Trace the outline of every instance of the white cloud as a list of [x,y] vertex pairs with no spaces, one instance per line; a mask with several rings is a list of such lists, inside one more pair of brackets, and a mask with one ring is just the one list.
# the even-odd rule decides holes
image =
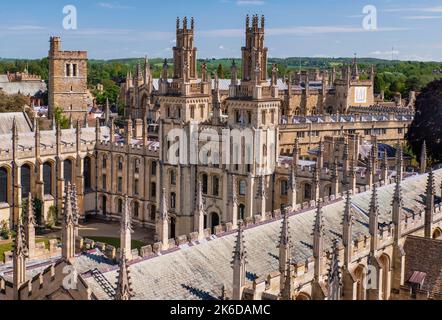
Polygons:
[[379,51],[375,51],[370,54],[375,55],[391,55],[393,54],[398,55],[400,52],[396,50],[384,51],[377,50]]
[[226,48],[222,45],[220,45],[219,48],[220,50],[224,50]]
[[266,2],[261,0],[237,0],[236,3],[237,5],[244,6],[261,6],[266,4]]
[[393,7],[384,9],[385,12],[418,12],[437,13],[442,13],[442,6],[435,6],[431,7]]
[[442,16],[427,16],[421,15],[423,16],[408,16],[402,17],[402,19],[409,20],[433,20],[442,19]]
[[111,2],[113,3],[107,2],[99,2],[97,5],[102,8],[111,9],[128,9],[133,8],[133,7],[122,5],[116,2]]

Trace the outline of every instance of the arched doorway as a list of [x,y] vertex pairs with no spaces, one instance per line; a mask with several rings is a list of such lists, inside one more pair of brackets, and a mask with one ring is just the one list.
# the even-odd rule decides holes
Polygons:
[[107,214],[107,200],[106,196],[103,196],[102,199],[102,213],[105,217]]
[[170,238],[175,239],[176,235],[176,219],[175,217],[171,217],[170,220],[171,221],[170,228]]
[[433,235],[433,239],[435,239],[438,240],[436,239],[442,240],[442,230],[438,228],[434,231]]
[[366,269],[364,266],[360,265],[355,269],[354,274],[356,282],[356,300],[366,300],[366,288],[365,284],[366,280]]
[[304,186],[304,201],[308,201],[312,200],[312,188],[311,184],[306,183]]
[[238,220],[244,220],[245,218],[245,212],[246,208],[244,204],[240,204],[238,208]]
[[383,254],[379,259],[380,262],[382,267],[382,279],[381,288],[379,288],[381,291],[381,300],[389,300],[390,296],[390,258],[385,254]]
[[324,187],[324,197],[330,197],[332,194],[332,186],[330,185],[328,185]]
[[217,227],[220,223],[219,215],[215,212],[212,212],[211,215],[211,222],[212,234],[216,233],[215,232],[215,227]]

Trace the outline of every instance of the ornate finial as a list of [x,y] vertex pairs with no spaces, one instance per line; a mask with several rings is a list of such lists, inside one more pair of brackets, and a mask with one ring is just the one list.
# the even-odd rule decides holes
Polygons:
[[256,198],[259,199],[266,199],[267,197],[266,192],[265,177],[262,175],[260,175],[258,179],[257,194]]
[[78,203],[77,188],[75,184],[72,184],[71,189],[72,187],[71,194],[71,202],[75,226],[78,226],[79,222],[79,218],[80,214],[79,212]]
[[236,176],[232,176],[232,199],[234,203],[238,204],[238,189],[237,191],[238,185]]
[[187,30],[188,24],[188,22],[187,17],[184,17],[183,20],[183,29],[186,30]]
[[250,17],[247,13],[246,18],[246,28],[249,29],[250,27]]
[[121,225],[121,231],[124,231],[133,232],[132,225],[129,202],[128,196],[126,194],[124,201],[124,211],[122,216]]
[[180,29],[180,19],[178,16],[176,19],[176,28],[177,30]]
[[342,276],[339,264],[339,243],[336,238],[333,242],[333,246],[332,248],[330,266],[328,272],[327,280],[328,296],[328,300],[341,300],[342,280]]
[[321,235],[321,237],[324,231],[323,220],[323,218],[322,203],[320,199],[318,199],[317,202],[317,209],[315,221],[314,232]]
[[31,192],[30,194],[29,192],[28,199],[28,207],[26,219],[26,225],[34,227],[36,225],[34,209],[33,201]]
[[426,192],[427,196],[434,196],[435,194],[435,186],[434,173],[432,168],[431,166],[429,172],[428,176]]
[[378,246],[377,247],[378,241],[378,234],[379,226],[378,222],[379,216],[379,208],[377,194],[377,189],[376,184],[373,184],[373,190],[370,204],[369,213],[369,231],[371,238],[371,251],[372,253],[376,251]]
[[346,200],[344,212],[343,224],[345,225],[349,225],[353,224],[354,218],[351,208],[352,204],[351,203],[351,195],[350,190],[347,190],[346,195]]
[[131,281],[130,274],[128,264],[128,260],[126,256],[126,249],[122,249],[119,265],[119,269],[117,277],[116,290],[115,300],[131,300],[132,294]]
[[263,14],[261,17],[261,28],[264,29],[265,27],[265,17]]
[[247,263],[247,253],[245,249],[244,231],[244,227],[242,222],[241,220],[238,224],[237,236],[236,241],[235,250],[233,253],[233,259],[232,263],[234,266],[236,262],[242,265]]
[[287,207],[286,206],[282,206],[281,210],[283,215],[282,225],[281,229],[280,240],[280,247],[285,246],[290,246],[291,242],[290,230],[289,221],[289,211]]
[[14,258],[24,257],[28,257],[28,249],[26,246],[24,230],[22,220],[23,219],[19,218],[18,221],[16,228],[16,233],[14,245],[14,249],[13,254]]
[[194,17],[191,17],[191,29],[194,30],[195,24]]
[[197,198],[196,200],[199,214],[205,215],[204,206],[203,189],[203,185],[202,181],[199,181],[198,183],[198,187]]
[[160,218],[163,220],[167,220],[168,218],[168,212],[166,196],[166,190],[167,189],[163,188],[161,193],[160,210]]
[[396,204],[398,204],[401,208],[403,204],[402,201],[401,183],[401,181],[400,179],[396,179],[395,188],[395,190],[393,198],[393,206]]
[[74,224],[75,224],[74,218],[73,215],[72,202],[71,183],[67,182],[65,187],[64,204],[64,209],[63,211],[64,215],[64,219],[65,225]]

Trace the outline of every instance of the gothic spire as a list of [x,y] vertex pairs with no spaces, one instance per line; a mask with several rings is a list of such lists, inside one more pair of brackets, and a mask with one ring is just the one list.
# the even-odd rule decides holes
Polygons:
[[121,251],[118,274],[117,276],[116,291],[115,300],[131,300],[132,294],[131,284],[130,279],[131,281],[130,274],[128,264],[128,260],[126,256],[126,251],[125,249]]
[[371,238],[371,251],[374,252],[378,249],[377,242],[378,244],[378,239],[379,221],[378,223],[379,215],[379,207],[377,193],[377,188],[375,184],[373,184],[373,189],[372,194],[369,211],[369,230]]
[[133,233],[132,224],[130,205],[128,196],[126,194],[124,201],[124,207],[121,219],[120,232],[120,245],[121,251],[126,251],[125,256],[128,260],[132,260],[131,241],[131,234]]
[[342,277],[341,272],[339,265],[339,250],[338,241],[334,239],[332,249],[330,266],[328,272],[327,280],[328,296],[328,300],[332,300],[334,301],[341,300],[342,281]]
[[233,273],[233,292],[232,296],[233,300],[242,300],[242,292],[245,285],[246,277],[246,273],[247,255],[245,247],[244,230],[242,222],[240,222],[238,226],[237,236],[236,240],[235,249],[233,253],[233,259],[232,263]]
[[64,200],[63,217],[62,244],[62,255],[64,259],[69,260],[73,259],[75,256],[75,222],[72,207],[72,198],[71,185],[69,182],[66,184],[65,191]]
[[290,255],[291,241],[289,221],[289,211],[287,207],[282,208],[283,217],[279,245],[279,266],[280,266],[279,270],[282,276],[284,274],[287,262],[290,260]]
[[204,219],[205,213],[204,206],[203,189],[203,185],[202,181],[198,181],[198,185],[196,199],[196,212],[195,214],[196,230],[198,233],[198,239],[200,240],[204,239]]
[[434,175],[432,167],[430,167],[430,171],[429,171],[426,189],[425,213],[425,237],[428,238],[432,238],[433,215],[434,214],[435,206],[434,202],[435,194],[435,186]]
[[293,278],[292,266],[290,260],[288,260],[286,264],[286,268],[285,273],[283,288],[281,293],[281,297],[283,301],[288,301],[292,300],[293,292],[294,291],[292,278]]
[[351,198],[350,190],[347,190],[345,206],[343,220],[343,232],[344,256],[344,261],[347,268],[351,261],[352,247],[353,243],[352,242],[352,235],[353,235],[352,231],[354,220],[352,209]]
[[160,218],[163,220],[167,220],[168,218],[168,212],[166,194],[166,190],[164,187],[161,193],[160,208]]
[[16,234],[14,243],[13,256],[13,281],[14,299],[19,300],[19,291],[20,287],[26,280],[26,259],[28,256],[28,248],[26,247],[25,238],[22,221],[19,217],[16,229]]
[[397,178],[396,181],[395,187],[395,191],[393,196],[392,209],[392,219],[395,226],[394,236],[395,242],[398,242],[401,236],[401,232],[402,210],[403,203],[402,199],[401,186],[401,182],[399,178]]
[[26,219],[25,225],[35,227],[36,223],[35,218],[34,209],[32,195],[33,194],[29,193],[28,198],[28,207]]
[[396,175],[400,182],[403,180],[403,150],[400,142],[399,140],[397,144],[396,157],[396,170],[397,174]]
[[318,200],[317,205],[317,211],[315,221],[314,230],[313,237],[314,235],[313,244],[313,255],[315,259],[315,280],[318,281],[321,276],[322,272],[322,263],[323,249],[324,233],[323,216],[322,205],[321,200]]

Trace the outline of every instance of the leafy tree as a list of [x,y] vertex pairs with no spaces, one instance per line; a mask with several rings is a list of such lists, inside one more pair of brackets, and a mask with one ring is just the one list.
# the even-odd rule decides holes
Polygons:
[[47,216],[46,226],[48,229],[52,229],[56,224],[56,222],[58,218],[58,214],[57,209],[55,206],[51,206],[48,211],[48,218]]
[[57,125],[60,125],[61,129],[68,129],[70,125],[69,120],[66,116],[63,115],[63,110],[59,107],[55,107],[54,111],[54,115],[55,121]]
[[219,64],[217,70],[217,74],[220,79],[224,79],[225,77],[224,68],[223,70],[223,65],[221,64]]
[[413,121],[408,134],[408,140],[413,150],[414,154],[421,155],[423,141],[426,141],[429,156],[433,162],[442,162],[442,96],[442,80],[437,80],[432,82],[426,87],[423,90],[416,100],[416,113],[414,121]]
[[27,104],[27,100],[26,97],[20,94],[12,95],[7,95],[4,93],[0,91],[0,112],[19,112],[23,111],[23,107]]

